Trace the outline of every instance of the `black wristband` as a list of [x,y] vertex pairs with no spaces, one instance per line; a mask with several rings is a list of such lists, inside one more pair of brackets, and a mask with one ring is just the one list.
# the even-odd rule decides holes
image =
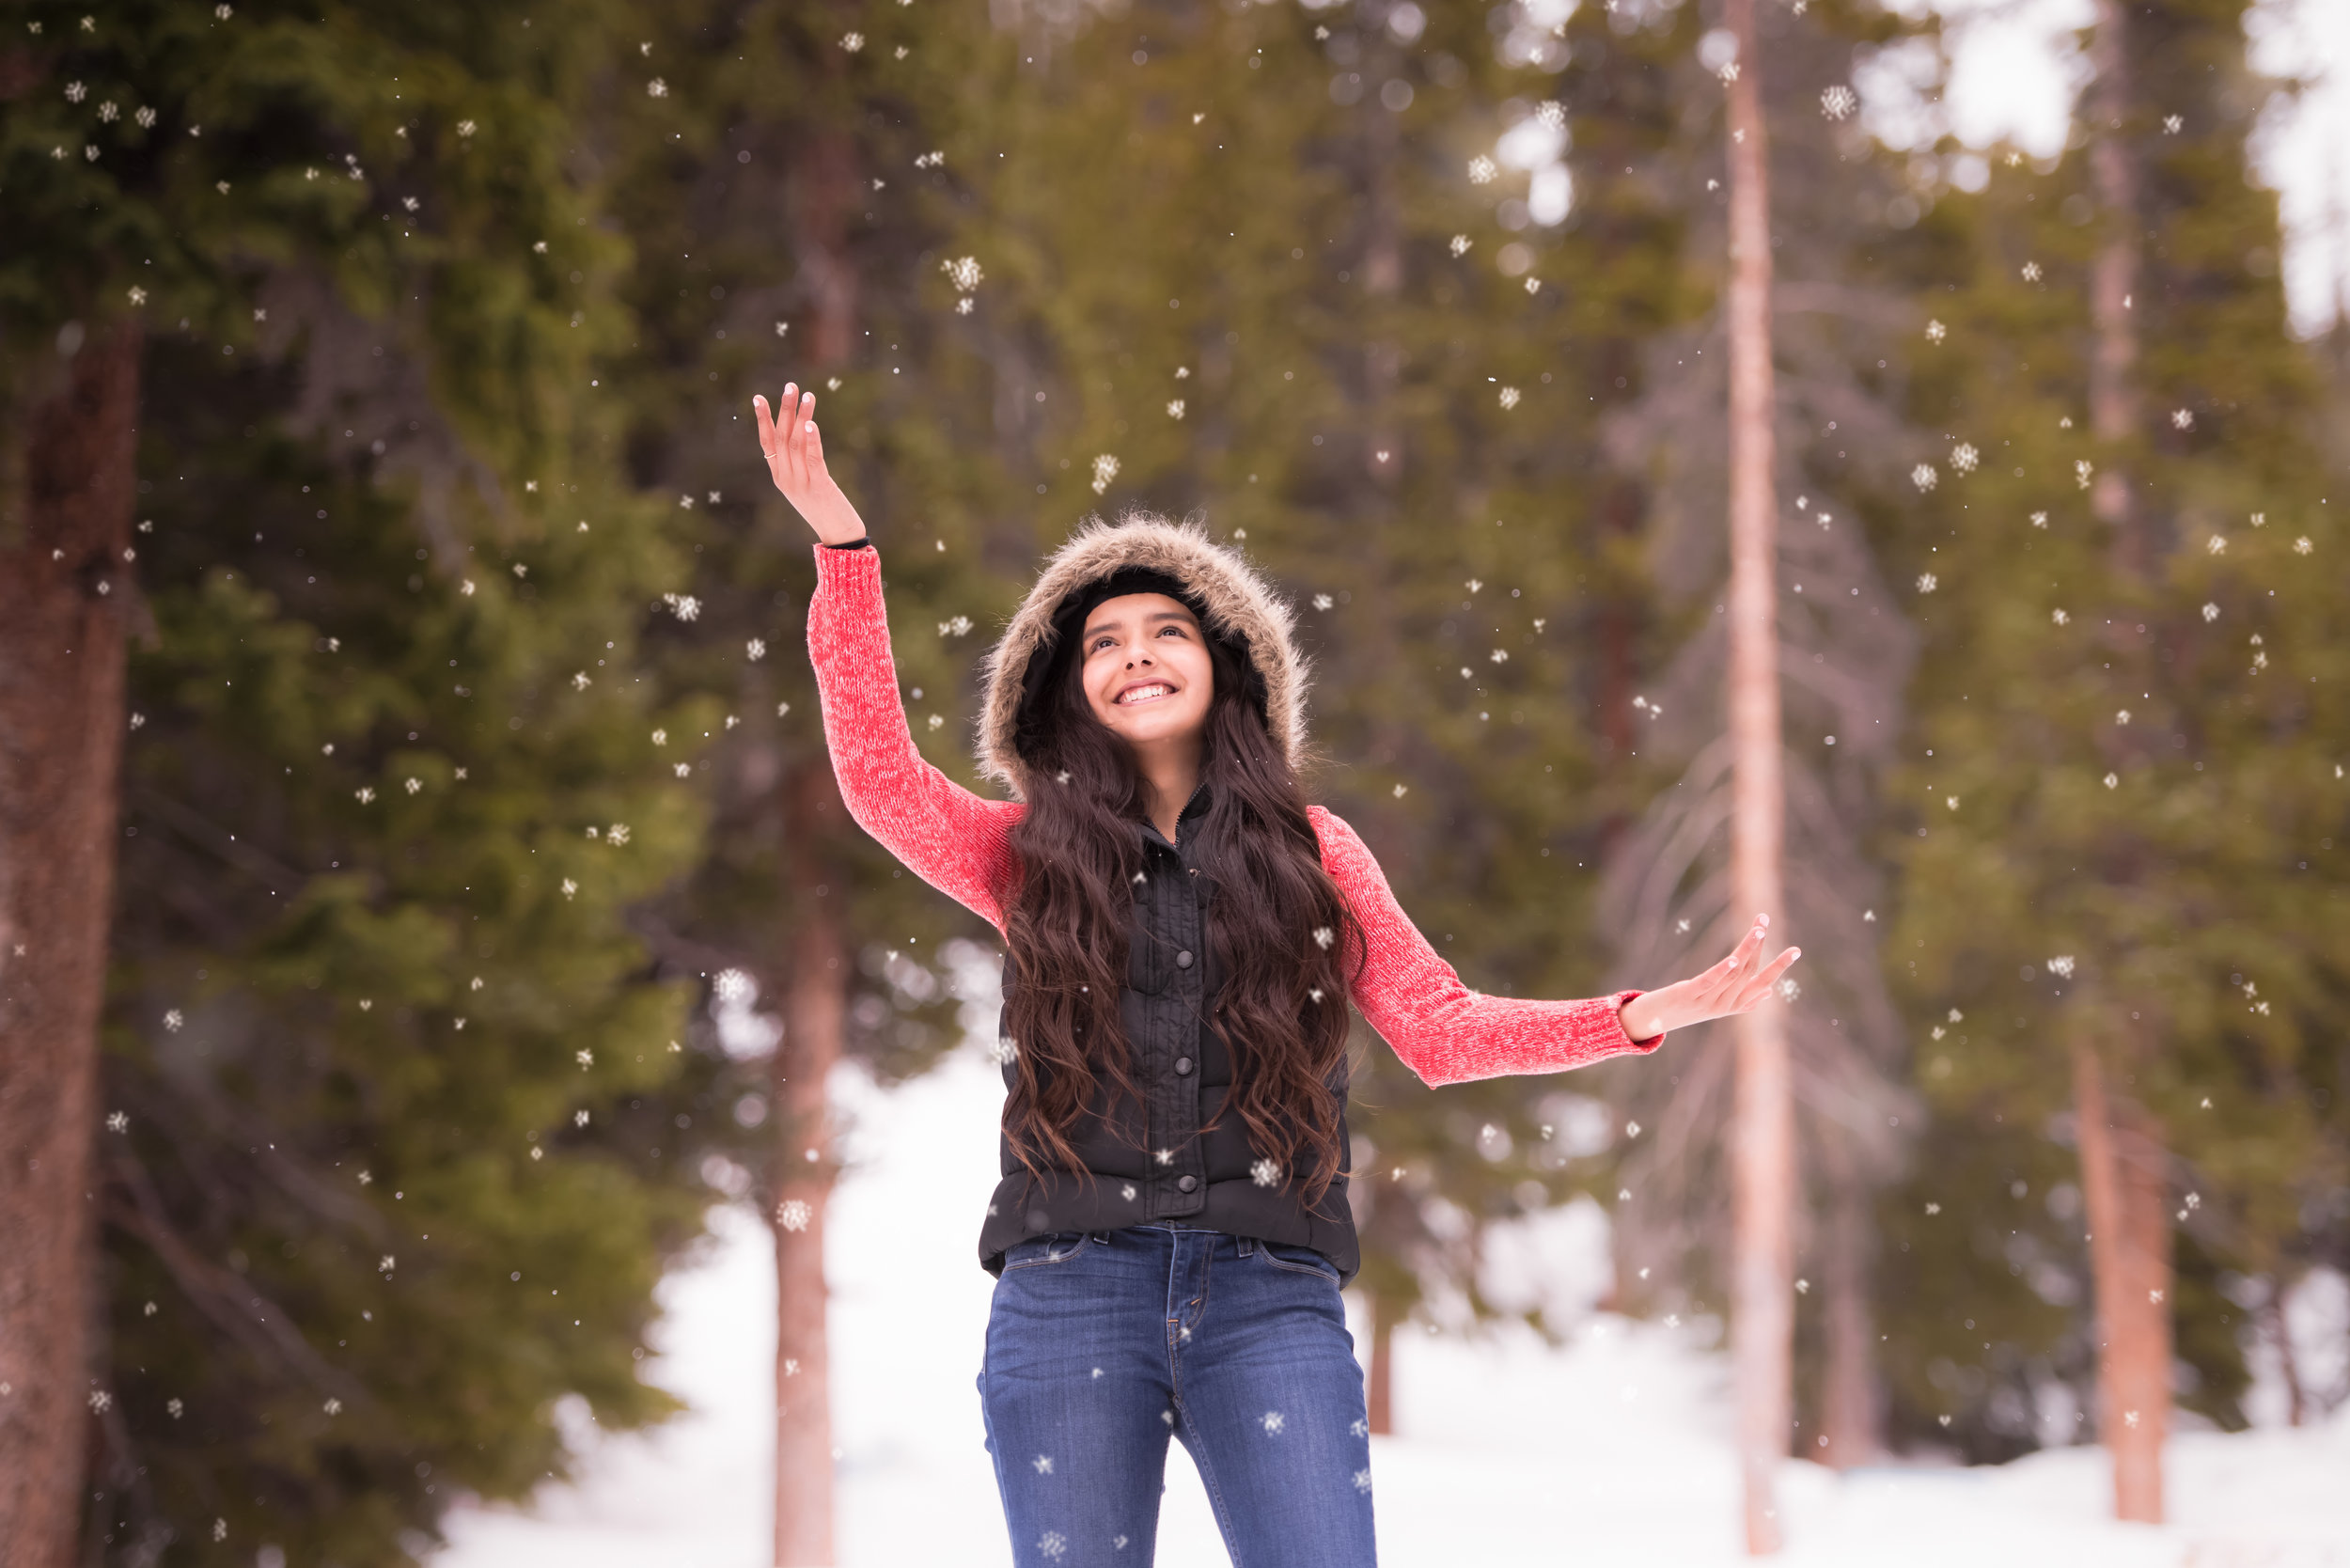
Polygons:
[[861,536],[856,541],[837,544],[827,542],[822,546],[827,549],[843,550],[870,547],[870,536]]

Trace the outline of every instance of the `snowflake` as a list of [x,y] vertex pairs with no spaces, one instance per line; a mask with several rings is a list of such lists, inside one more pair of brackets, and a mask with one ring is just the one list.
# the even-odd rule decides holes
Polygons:
[[217,1516],[213,1522],[212,1532],[212,1539],[217,1543],[225,1540],[227,1530],[227,1521],[223,1518]]
[[1490,656],[1491,662],[1498,664],[1507,661],[1509,656],[1506,651],[1496,648],[1492,651]]
[[1493,159],[1481,154],[1470,161],[1467,166],[1467,176],[1472,183],[1480,185],[1491,182],[1497,176],[1497,167]]
[[68,84],[65,89],[65,95],[69,102],[79,104],[86,95],[86,88],[84,83],[77,80]]
[[2252,526],[2257,527],[2264,526],[2265,523],[2265,516],[2264,511],[2255,511],[2250,514],[2249,520]]
[[584,1072],[593,1063],[593,1053],[591,1048],[581,1048],[574,1053],[576,1062]]
[[1938,481],[1938,473],[1932,464],[1921,463],[1914,467],[1911,473],[1913,482],[1921,492],[1933,490]]
[[1554,131],[1563,129],[1566,122],[1566,113],[1562,103],[1555,100],[1545,101],[1538,105],[1535,114],[1536,120],[1543,128]]
[[1031,1463],[1039,1474],[1048,1475],[1053,1473],[1054,1460],[1048,1455],[1040,1454]]
[[2094,472],[2093,464],[2089,460],[2076,460],[2075,470],[2078,488],[2085,490],[2090,489]]
[[396,1266],[394,1255],[386,1254],[381,1257],[378,1264],[379,1272],[387,1274],[393,1272]]
[[355,792],[355,797],[362,805],[371,803],[375,796],[375,792],[371,786],[362,786]]
[[965,255],[962,258],[943,260],[941,266],[958,291],[966,293],[974,290],[983,279],[982,269],[974,257]]
[[1371,1471],[1367,1467],[1354,1472],[1353,1482],[1356,1491],[1367,1494],[1371,1488]]
[[1256,1184],[1268,1187],[1277,1184],[1280,1178],[1280,1168],[1269,1158],[1260,1158],[1251,1166],[1251,1176]]
[[1839,83],[1825,89],[1821,95],[1821,107],[1823,115],[1832,121],[1841,121],[1850,117],[1858,107],[1857,94],[1849,86]]
[[175,1420],[182,1416],[184,1409],[183,1402],[176,1397],[166,1401],[166,1411]]
[[1717,76],[1726,84],[1733,84],[1739,79],[1739,65],[1734,59],[1724,63],[1717,71]]
[[2163,121],[2163,128],[2166,134],[2178,134],[2183,129],[2183,117],[2177,114],[2166,116]]
[[1940,1215],[1941,1205],[1936,1201],[1930,1201],[1925,1204],[1924,1213],[1929,1216]]
[[2131,721],[2132,715],[2130,711],[2126,709],[2117,710],[2116,718],[2117,725],[2127,726]]
[[[681,621],[692,622],[697,619],[702,607],[698,598],[690,594],[673,596],[665,594],[665,601],[670,604],[674,613]],[[686,502],[690,507],[690,497]]]
[[2228,543],[2224,536],[2214,534],[2207,540],[2207,552],[2214,556],[2224,555]]
[[794,1199],[780,1203],[776,1212],[776,1219],[786,1231],[797,1232],[806,1230],[812,1216],[812,1207],[805,1200]]
[[626,823],[614,823],[606,831],[606,841],[615,846],[623,846],[628,843],[631,834],[631,828]]
[[1183,400],[1178,399],[1169,400],[1166,406],[1167,415],[1175,419],[1180,420],[1184,416],[1185,403]]
[[2047,970],[2060,978],[2071,978],[2075,969],[2075,957],[2069,953],[2051,957],[2046,964]]
[[106,1117],[104,1123],[108,1131],[119,1134],[127,1132],[129,1119],[126,1113],[117,1110]]
[[839,46],[846,52],[854,54],[861,51],[866,41],[864,36],[860,32],[852,31],[843,35],[839,40]]
[[2183,431],[2192,429],[2194,422],[2194,416],[2190,409],[2181,408],[2173,411],[2170,417],[2174,429]]
[[1319,947],[1325,950],[1329,949],[1334,939],[1335,934],[1332,928],[1326,925],[1314,928],[1311,934]]
[[574,1127],[584,1127],[589,1124],[590,1119],[590,1112],[586,1109],[581,1109],[574,1112]]
[[1471,248],[1473,243],[1467,234],[1456,234],[1451,239],[1449,246],[1451,255],[1456,258],[1463,256]]
[[1525,290],[1530,294],[1537,292],[1540,287],[1540,278],[1528,275],[1525,282]]
[[1522,395],[1516,386],[1504,386],[1499,389],[1498,397],[1499,406],[1505,410],[1515,408]]
[[151,107],[142,106],[133,116],[134,122],[142,128],[151,128],[158,118],[158,112]]
[[1917,580],[1917,590],[1921,594],[1935,592],[1939,583],[1935,573],[1927,572],[1920,574]]
[[755,637],[748,640],[746,647],[746,655],[749,661],[757,662],[762,659],[768,650],[763,639]]
[[142,306],[148,298],[148,294],[144,288],[137,286],[131,286],[127,291],[127,296],[131,305],[134,306]]
[[2109,771],[2104,777],[2102,781],[2108,790],[2115,789],[2120,781],[2117,774]]
[[1401,798],[1406,793],[1408,786],[1401,782],[1393,786],[1392,793],[1395,798]]
[[567,877],[563,881],[561,885],[561,891],[568,901],[574,898],[579,886],[574,880]]
[[1351,1435],[1358,1438],[1364,1438],[1369,1435],[1370,1430],[1367,1419],[1358,1417],[1350,1426],[1349,1430]]
[[1284,1429],[1285,1419],[1283,1413],[1277,1411],[1267,1411],[1259,1419],[1266,1435],[1277,1435]]
[[2029,521],[2032,526],[2044,529],[2047,527],[2048,513],[2044,510],[2036,510],[2029,514]]
[[2021,274],[2025,281],[2036,283],[2042,279],[2043,270],[2037,260],[2029,260],[2022,265]]
[[420,779],[413,776],[404,780],[404,788],[407,793],[413,795],[419,792],[423,787]]
[[1784,977],[1778,982],[1777,989],[1782,999],[1792,1003],[1801,996],[1801,988],[1798,982],[1791,977]]
[[1951,452],[1950,459],[1953,468],[1963,475],[1972,473],[1980,462],[1980,452],[1970,443],[1960,443]]
[[183,1027],[184,1019],[180,1010],[173,1009],[166,1011],[163,1018],[163,1023],[167,1032],[177,1032]]
[[98,112],[99,118],[104,123],[113,123],[118,117],[118,107],[112,100],[101,103]]
[[1096,456],[1092,463],[1092,487],[1097,494],[1104,493],[1120,468],[1119,460],[1113,455],[1104,453]]
[[1930,342],[1938,344],[1944,341],[1948,334],[1948,328],[1937,319],[1931,319],[1925,329],[1925,335]]
[[682,778],[689,776],[692,769],[692,763],[681,762],[674,765],[676,777]]
[[2313,548],[2311,539],[2307,536],[2299,536],[2295,541],[2293,548],[2296,554],[2305,556],[2311,554]]
[[1171,1150],[1162,1148],[1154,1152],[1155,1162],[1161,1166],[1171,1166],[1173,1159],[1173,1153]]
[[1121,1195],[1124,1200],[1133,1201],[1136,1195],[1136,1190],[1132,1184],[1126,1184],[1121,1186]]
[[668,88],[664,78],[656,77],[648,82],[646,90],[649,96],[658,99],[667,96]]
[[1325,592],[1314,594],[1312,601],[1313,607],[1320,611],[1326,611],[1333,607],[1335,602],[1330,594]]
[[2216,620],[2219,616],[2221,612],[2220,606],[2212,602],[2207,602],[2201,607],[2201,613],[2203,619],[2207,622]]
[[2067,624],[2070,619],[2068,613],[2060,606],[2052,610],[2052,616],[2053,623],[2060,627]]
[[323,1403],[322,1408],[324,1413],[330,1416],[339,1414],[342,1408],[340,1399],[329,1397]]
[[461,138],[470,138],[474,133],[477,128],[476,121],[470,118],[460,121],[457,130]]
[[958,299],[956,306],[956,313],[966,315],[972,313],[974,303],[973,298],[967,295]]

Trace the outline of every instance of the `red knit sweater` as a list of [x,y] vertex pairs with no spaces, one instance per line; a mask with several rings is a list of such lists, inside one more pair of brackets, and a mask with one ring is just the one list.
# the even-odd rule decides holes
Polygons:
[[[814,546],[819,582],[808,614],[809,645],[829,746],[843,800],[853,819],[916,875],[987,919],[1002,934],[1005,921],[997,892],[1016,885],[1016,855],[1010,837],[1026,806],[981,798],[954,783],[923,758],[915,745],[899,696],[876,550],[829,548]],[[1317,804],[1308,808],[1324,863],[1365,928],[1370,960],[1352,1001],[1406,1065],[1432,1087],[1510,1074],[1551,1073],[1658,1048],[1666,1035],[1635,1043],[1621,1025],[1620,1011],[1639,990],[1570,1002],[1495,997],[1469,990],[1406,917],[1371,854],[1346,822]]]

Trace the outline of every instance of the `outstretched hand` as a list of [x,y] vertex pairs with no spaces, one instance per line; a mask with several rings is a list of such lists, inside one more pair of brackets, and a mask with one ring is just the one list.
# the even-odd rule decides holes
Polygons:
[[1750,1011],[1769,994],[1783,973],[1800,954],[1800,948],[1789,948],[1765,964],[1762,960],[1762,946],[1770,917],[1763,913],[1729,958],[1697,976],[1636,997],[1622,1009],[1621,1021],[1628,1036],[1635,1041],[1647,1040],[1673,1028]]
[[829,473],[823,457],[821,435],[813,417],[815,397],[788,383],[783,399],[781,421],[772,415],[763,395],[753,399],[760,446],[776,485],[826,544],[846,544],[865,536],[867,531],[856,511]]

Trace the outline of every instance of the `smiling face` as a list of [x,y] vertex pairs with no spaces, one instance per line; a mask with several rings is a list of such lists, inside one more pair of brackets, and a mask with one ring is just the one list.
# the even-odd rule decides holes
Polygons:
[[1213,665],[1200,624],[1192,612],[1174,598],[1161,593],[1136,593],[1104,601],[1087,616],[1080,649],[1082,682],[1089,704],[1099,721],[1140,754],[1173,745],[1198,744],[1214,695]]

